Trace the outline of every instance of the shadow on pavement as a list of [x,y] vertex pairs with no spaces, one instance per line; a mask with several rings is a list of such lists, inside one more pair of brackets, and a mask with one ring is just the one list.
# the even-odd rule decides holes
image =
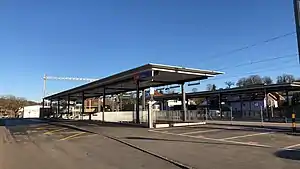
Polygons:
[[240,144],[220,142],[215,142],[199,141],[184,140],[172,139],[165,139],[157,138],[141,137],[124,137],[120,139],[136,140],[140,140],[157,141],[176,142],[191,143],[199,144],[203,144],[218,145],[227,145],[240,146],[249,147],[253,147],[252,145]]
[[32,118],[33,119],[27,118],[29,119],[13,118],[8,118],[4,119],[0,119],[0,125],[3,126],[14,126],[29,125],[38,124],[47,123],[47,120],[40,119],[36,119]]
[[293,150],[281,150],[274,153],[274,155],[280,158],[295,160],[300,160],[300,149],[297,149]]
[[97,133],[87,130],[78,128],[74,126],[75,127],[66,124],[52,123],[48,123],[51,125],[62,127],[74,130],[88,133],[97,134]]
[[[244,131],[261,132],[269,132],[284,133],[288,133],[289,131],[290,130],[280,129],[270,128],[266,127],[262,127],[256,126],[257,127],[241,126],[243,127],[239,126],[224,125],[216,126],[208,126],[202,125],[204,126],[199,126],[199,128],[212,129],[221,129],[227,131]],[[241,127],[239,128],[225,128],[227,127]],[[194,128],[196,129],[198,127],[192,127]],[[191,128],[191,127],[187,127],[187,128]]]
[[52,119],[49,121],[54,122],[58,122],[64,124],[70,124],[78,126],[88,126],[95,125],[101,127],[114,127],[131,128],[144,128],[144,126],[138,125],[132,123],[128,123],[106,122],[99,121],[79,120],[56,120],[58,119],[52,120]]

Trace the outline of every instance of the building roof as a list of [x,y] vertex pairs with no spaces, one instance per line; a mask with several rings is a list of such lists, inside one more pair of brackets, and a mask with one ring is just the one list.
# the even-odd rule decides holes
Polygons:
[[109,95],[136,90],[137,86],[136,84],[138,80],[139,82],[140,89],[146,89],[146,88],[172,84],[178,84],[186,82],[206,79],[224,73],[222,72],[189,68],[157,64],[147,64],[142,66],[118,73],[105,78],[94,81],[90,83],[51,95],[44,98],[45,99],[50,100],[67,99],[69,96],[71,100],[80,99],[83,93],[85,97],[96,97],[103,96],[104,88],[106,95]]

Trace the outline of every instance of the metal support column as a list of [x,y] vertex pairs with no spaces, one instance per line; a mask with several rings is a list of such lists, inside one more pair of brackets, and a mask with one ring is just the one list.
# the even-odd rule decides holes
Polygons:
[[205,121],[209,120],[208,119],[208,117],[209,113],[208,115],[209,111],[209,101],[207,95],[205,98],[206,102],[205,115]]
[[289,97],[288,90],[285,91],[286,95],[287,107],[291,106],[290,105],[290,102]]
[[183,121],[186,121],[187,114],[186,103],[186,96],[184,88],[184,84],[185,83],[181,84],[181,88],[182,98],[182,105],[183,117]]
[[45,100],[43,99],[42,99],[42,107],[44,110],[45,105],[44,107],[45,104]]
[[82,109],[80,116],[81,121],[83,119],[83,115],[85,111],[85,102],[84,104],[85,100],[84,92],[82,92],[82,97],[81,98],[82,102],[81,111]]
[[105,110],[105,105],[106,105],[105,101],[106,95],[105,93],[106,91],[104,86],[103,91],[103,96],[102,109],[102,122],[106,121],[105,120],[105,114],[104,116]]
[[140,121],[139,106],[139,88],[140,82],[138,79],[136,82],[136,123],[138,123],[139,125]]
[[142,106],[144,112],[146,109],[146,100],[145,93],[145,89],[143,89],[142,92]]
[[48,119],[49,118],[51,117],[49,116],[53,114],[52,104],[52,100],[50,100],[50,111],[48,115]]
[[219,99],[219,106],[220,116],[222,120],[223,118],[222,105],[222,96],[220,92],[218,97]]
[[123,109],[122,98],[123,94],[121,94],[120,97],[120,111],[124,110]]
[[60,99],[58,97],[57,106],[57,112],[55,116],[55,117],[59,117],[58,116],[60,113]]
[[70,96],[68,94],[67,103],[67,112],[69,118],[70,108]]
[[240,100],[240,109],[241,115],[240,113],[241,117],[245,116],[243,114],[243,102],[242,95],[239,96]]

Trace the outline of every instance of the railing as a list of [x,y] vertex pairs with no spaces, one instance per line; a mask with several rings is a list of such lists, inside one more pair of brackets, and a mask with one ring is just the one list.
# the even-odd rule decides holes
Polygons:
[[[165,121],[172,122],[178,122],[183,121],[183,111],[181,110],[173,110],[169,111],[165,110],[161,111],[154,110],[152,116],[153,114],[153,121],[156,122],[161,122]],[[201,110],[187,110],[186,116],[186,120],[189,121],[201,121],[205,120],[205,111]]]

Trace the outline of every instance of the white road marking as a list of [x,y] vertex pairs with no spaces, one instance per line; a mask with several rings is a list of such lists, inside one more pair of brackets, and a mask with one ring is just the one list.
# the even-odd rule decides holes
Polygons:
[[227,140],[221,139],[217,139],[211,138],[200,136],[194,136],[188,135],[178,134],[167,132],[160,131],[154,130],[150,130],[148,131],[155,132],[163,134],[173,135],[178,136],[182,136],[186,137],[202,139],[207,140],[221,142],[236,144],[245,145],[251,146],[258,147],[270,148],[272,146],[260,144],[248,142],[242,142]]
[[179,134],[186,135],[190,134],[203,133],[214,132],[218,131],[222,131],[222,129],[213,129],[209,130],[204,130],[189,132],[181,133]]
[[282,149],[287,150],[295,150],[292,148],[299,147],[300,147],[300,144],[295,144],[293,145],[287,146]]
[[249,137],[261,135],[271,134],[275,132],[265,132],[263,133],[257,133],[244,135],[231,137],[223,138],[223,140],[227,140],[240,138]]
[[181,128],[192,128],[202,126],[205,124],[198,124],[200,125],[186,126],[181,126],[171,127],[159,128],[148,130],[149,131],[154,131],[169,130],[175,130]]

